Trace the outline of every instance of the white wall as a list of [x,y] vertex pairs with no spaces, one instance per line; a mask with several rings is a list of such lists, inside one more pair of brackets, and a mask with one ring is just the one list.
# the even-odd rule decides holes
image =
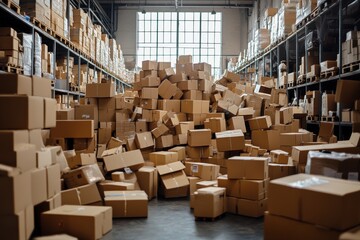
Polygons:
[[[247,10],[243,9],[214,9],[218,12],[222,12],[223,21],[222,30],[222,55],[227,56],[231,56],[233,55],[238,56],[239,52],[247,47]],[[118,10],[118,28],[115,34],[117,41],[121,44],[124,56],[126,57],[128,63],[126,68],[133,68],[134,63],[132,62],[132,58],[127,56],[136,56],[136,20],[138,9],[134,10],[130,9],[128,10]],[[190,9],[182,8],[181,11],[212,11],[212,8],[206,9]],[[160,11],[174,11],[174,8],[167,9],[161,8]],[[157,11],[160,9],[149,9],[151,8],[145,10],[149,12],[153,11]]]

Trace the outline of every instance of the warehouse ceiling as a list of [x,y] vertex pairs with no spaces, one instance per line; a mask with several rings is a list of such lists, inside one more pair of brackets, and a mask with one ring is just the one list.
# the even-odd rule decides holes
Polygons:
[[98,0],[100,4],[114,4],[118,9],[125,8],[123,9],[130,8],[157,7],[174,7],[175,9],[179,9],[189,7],[210,7],[233,8],[252,8],[256,0],[251,1],[249,0]]

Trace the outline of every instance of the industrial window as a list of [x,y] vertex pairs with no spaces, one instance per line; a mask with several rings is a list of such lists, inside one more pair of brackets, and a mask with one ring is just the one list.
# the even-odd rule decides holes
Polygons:
[[210,12],[148,12],[144,14],[140,12],[138,13],[137,42],[137,66],[141,66],[141,62],[144,60],[169,61],[174,64],[178,55],[193,55],[193,62],[206,62],[212,65],[213,69],[213,75],[218,76],[221,74],[221,37],[222,13],[211,14]]

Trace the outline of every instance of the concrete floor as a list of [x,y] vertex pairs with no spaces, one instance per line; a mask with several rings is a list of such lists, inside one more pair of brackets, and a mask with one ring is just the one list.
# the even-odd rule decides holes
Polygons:
[[112,231],[103,238],[104,240],[127,239],[158,239],[156,240],[183,239],[189,240],[196,239],[224,239],[228,240],[235,239],[251,240],[259,239],[263,239],[263,217],[258,219],[228,214],[214,221],[195,221],[192,211],[190,209],[188,199],[176,199],[170,200],[158,199],[154,199],[149,202],[148,218],[120,219],[114,219]]

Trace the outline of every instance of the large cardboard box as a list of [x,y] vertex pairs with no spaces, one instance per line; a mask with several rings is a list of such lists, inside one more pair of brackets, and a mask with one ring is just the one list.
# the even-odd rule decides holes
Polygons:
[[55,99],[48,98],[44,98],[44,128],[48,128],[55,127],[56,125],[56,105],[57,103]]
[[[322,226],[339,230],[344,230],[360,224],[360,209],[357,204],[360,200],[360,183],[314,175],[300,174],[295,175],[271,181],[269,187],[269,211],[273,214],[286,217],[305,222]],[[286,193],[287,199],[283,198]]]
[[194,147],[186,146],[185,150],[186,150],[187,157],[194,159],[205,159],[209,158],[212,154],[212,148],[208,147]]
[[104,201],[106,206],[111,206],[113,210],[113,218],[130,217],[147,217],[148,213],[148,198],[147,194],[143,191],[133,191],[105,191],[104,194],[105,196]]
[[186,148],[182,146],[177,146],[179,147],[175,147],[168,150],[170,152],[174,152],[178,154],[178,159],[176,160],[180,161],[184,161],[186,157]]
[[296,168],[294,165],[290,164],[283,164],[269,163],[269,176],[270,180],[274,180],[275,179],[284,177],[296,174]]
[[215,218],[225,213],[226,209],[226,192],[224,188],[216,187],[205,187],[207,188],[202,188],[198,190],[194,193],[195,200],[194,205],[194,216],[196,217],[200,217]]
[[322,239],[335,240],[339,239],[341,232],[331,229],[325,228],[321,226],[314,225],[284,217],[278,216],[268,212],[265,213],[264,230],[264,239],[268,240],[289,239],[299,240],[304,239]]
[[[236,198],[240,198],[241,194],[241,180],[235,179],[228,179],[228,176],[226,175],[221,175],[223,176],[219,176],[217,180],[218,180],[218,187],[222,187],[226,188],[226,195],[232,197]],[[237,213],[236,211],[235,213]]]
[[156,88],[144,87],[143,89],[142,87],[141,94],[141,98],[146,99],[158,99],[159,92],[158,88]]
[[212,180],[216,180],[219,174],[220,168],[220,166],[218,165],[206,163],[198,162],[186,162],[185,165],[185,172],[187,176],[199,177],[200,179],[209,181]]
[[32,84],[31,79],[30,77],[18,74],[13,74],[8,73],[4,74],[0,74],[0,93],[3,94],[24,94],[30,96],[32,95]]
[[0,129],[27,129],[44,128],[44,101],[42,97],[31,96],[19,95],[0,95],[0,110],[2,113],[6,113],[6,118],[4,117],[0,118]]
[[266,193],[268,188],[269,180],[270,179],[266,179],[264,180],[240,180],[240,190],[241,188],[240,198],[250,200],[256,201],[261,200],[266,198]]
[[115,94],[115,83],[109,82],[107,83],[98,83],[86,84],[86,97],[89,98],[89,97],[102,98],[113,97]]
[[0,211],[0,215],[11,215],[18,214],[25,210],[27,206],[32,204],[31,180],[31,176],[30,172],[26,172],[21,174],[18,169],[3,165],[0,165],[0,183],[2,195],[1,200]]
[[112,171],[122,169],[126,167],[128,167],[132,169],[133,170],[137,170],[142,167],[144,163],[144,159],[142,155],[140,150],[134,150],[132,151],[125,152],[123,153],[119,152],[111,155],[105,156],[103,157],[105,165],[107,171]]
[[55,128],[51,128],[50,134],[51,138],[93,138],[94,134],[94,121],[92,120],[59,120],[55,122],[57,123]]
[[74,115],[75,113],[74,108],[67,108],[69,109],[64,109],[56,110],[56,120],[74,120]]
[[194,113],[192,114],[201,113],[208,113],[209,111],[209,101],[207,100],[182,100],[181,103],[181,112],[184,113]]
[[188,133],[188,145],[192,147],[210,146],[211,144],[211,130],[209,129],[198,129],[196,130],[189,130]]
[[148,60],[147,61],[143,61],[142,64],[142,70],[157,70],[158,63],[156,61],[152,61]]
[[34,75],[31,77],[32,83],[32,95],[35,96],[50,98],[51,98],[51,81],[50,79],[39,77]]
[[178,161],[178,153],[174,152],[162,151],[157,151],[159,152],[154,152],[149,154],[150,161],[154,163],[154,166],[163,165]]
[[188,192],[189,182],[183,170],[186,167],[180,162],[176,162],[165,165],[158,166],[156,167],[161,179],[160,192],[165,198],[179,197],[183,197],[188,195]]
[[228,170],[228,178],[231,179],[244,179],[263,180],[268,178],[268,159],[264,157],[232,157],[225,161],[226,162]]
[[238,210],[238,214],[241,215],[252,217],[260,217],[264,215],[264,213],[267,209],[267,199],[257,200],[253,201],[253,200],[242,199],[238,199],[238,204],[237,202]]
[[112,230],[112,210],[110,207],[96,206],[85,206],[65,205],[55,209],[42,213],[41,218],[41,231],[42,235],[65,233],[80,239],[99,239],[108,232]]
[[244,133],[246,133],[246,128],[244,118],[243,116],[234,116],[236,117],[232,117],[228,122],[229,125],[228,130],[240,130]]
[[252,140],[252,144],[261,148],[269,150],[279,149],[280,145],[280,138],[279,131],[275,130],[255,130],[251,132]]
[[34,209],[32,205],[30,205],[24,210],[17,214],[0,215],[0,230],[4,239],[30,239],[33,231],[34,229]]
[[169,99],[175,95],[177,91],[177,87],[170,82],[169,80],[165,79],[166,80],[162,81],[158,89],[159,89],[159,96],[160,96],[164,99]]
[[47,187],[47,197],[48,199],[57,195],[61,190],[61,182],[60,178],[61,174],[60,169],[60,165],[57,163],[50,166],[46,167],[46,171]]
[[337,80],[337,85],[335,95],[335,101],[338,102],[342,103],[345,108],[347,107],[352,108],[355,100],[360,98],[360,92],[357,90],[360,88],[360,84],[359,81],[355,80],[339,80],[338,82]]
[[157,197],[158,187],[158,174],[156,168],[149,166],[145,166],[141,168],[136,172],[137,179],[140,187],[140,189],[141,189],[145,191],[147,195],[149,200],[153,198]]
[[250,128],[253,132],[253,130],[268,129],[271,127],[271,120],[270,116],[266,115],[267,116],[256,117],[248,120]]
[[42,169],[35,169],[31,171],[31,187],[32,205],[36,205],[48,199],[47,190],[47,173],[45,168],[40,168]]
[[76,105],[74,106],[75,114],[75,120],[94,120],[94,128],[97,129],[98,127],[98,121],[99,123],[98,117],[99,115],[98,108],[96,105],[92,105],[88,104],[90,105]]
[[144,149],[149,148],[154,146],[154,141],[151,132],[144,132],[142,133],[136,133],[135,138],[135,140],[136,144],[139,149]]
[[242,150],[245,148],[245,139],[242,131],[240,130],[229,130],[231,131],[227,131],[215,133],[217,150],[221,152],[229,151]]

